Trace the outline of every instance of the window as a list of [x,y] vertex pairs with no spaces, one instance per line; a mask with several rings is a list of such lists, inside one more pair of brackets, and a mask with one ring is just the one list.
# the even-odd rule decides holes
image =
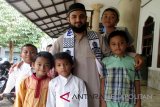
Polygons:
[[146,57],[147,61],[147,66],[150,67],[152,62],[152,52],[153,48],[152,50],[153,45],[153,41],[154,31],[154,23],[156,23],[152,20],[154,20],[153,17],[149,16],[144,25],[143,30],[142,46],[142,55]]

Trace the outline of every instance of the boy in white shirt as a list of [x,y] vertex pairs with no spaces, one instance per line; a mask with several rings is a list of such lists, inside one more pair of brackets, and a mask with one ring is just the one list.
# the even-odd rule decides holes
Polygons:
[[9,72],[9,76],[6,87],[3,93],[1,94],[0,95],[1,99],[3,96],[3,94],[8,93],[10,93],[13,88],[15,87],[16,94],[18,90],[17,90],[22,80],[31,75],[32,75],[31,65],[37,53],[37,49],[34,45],[30,44],[26,44],[24,45],[23,45],[21,49],[21,53],[20,55],[22,59],[22,61],[21,62],[16,64],[11,67]]
[[88,107],[87,93],[85,84],[84,83],[81,79],[73,75],[72,76],[73,66],[74,64],[72,58],[69,54],[64,52],[61,52],[54,55],[54,65],[55,71],[57,71],[59,75],[59,76],[53,79],[49,82],[49,87],[48,96],[47,100],[46,107]]

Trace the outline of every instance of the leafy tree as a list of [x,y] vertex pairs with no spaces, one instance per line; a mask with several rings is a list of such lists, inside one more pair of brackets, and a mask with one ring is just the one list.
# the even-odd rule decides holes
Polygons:
[[27,43],[31,43],[37,46],[38,48],[39,44],[39,41],[43,35],[45,35],[41,30],[36,27],[38,26],[36,26],[27,19],[16,10],[7,3],[6,2],[5,0],[0,0],[0,46],[4,47],[8,47],[10,51],[10,55],[9,58],[10,62],[12,60],[14,47],[20,48],[23,45]]

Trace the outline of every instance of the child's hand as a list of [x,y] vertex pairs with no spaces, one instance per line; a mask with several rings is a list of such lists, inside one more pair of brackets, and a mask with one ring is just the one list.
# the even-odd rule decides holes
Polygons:
[[101,106],[99,107],[107,107],[106,103],[104,99],[101,99]]
[[135,56],[135,64],[136,62],[135,66],[137,70],[141,69],[142,66],[144,62],[143,58],[138,54]]
[[55,77],[58,75],[56,71],[53,69],[51,69],[47,74],[50,78],[54,78]]
[[142,102],[138,101],[135,106],[136,107],[141,107],[141,103]]

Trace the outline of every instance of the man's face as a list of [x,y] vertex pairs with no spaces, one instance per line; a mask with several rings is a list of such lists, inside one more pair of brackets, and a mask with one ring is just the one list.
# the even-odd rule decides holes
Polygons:
[[86,23],[87,17],[85,12],[84,11],[76,10],[78,11],[74,11],[69,14],[68,21],[70,24],[70,26],[74,32],[79,33],[84,32],[82,31],[86,30]]

